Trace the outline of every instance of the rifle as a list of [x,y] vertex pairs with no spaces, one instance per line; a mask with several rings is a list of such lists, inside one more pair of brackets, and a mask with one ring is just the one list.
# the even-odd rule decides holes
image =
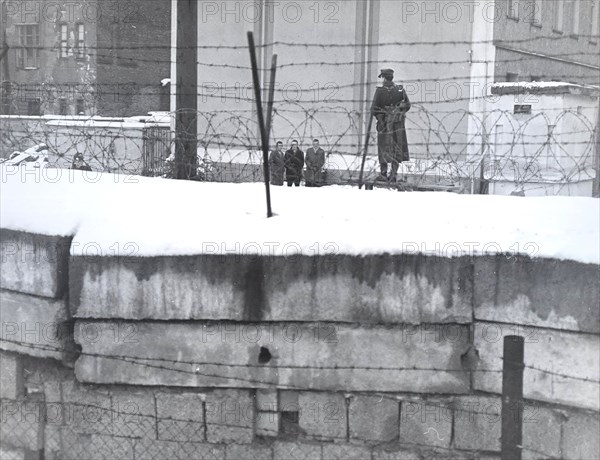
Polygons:
[[359,176],[359,182],[358,184],[360,190],[363,184],[363,177],[364,167],[366,159],[369,141],[371,128],[372,128],[373,115],[371,113],[369,120],[365,138],[363,156]]

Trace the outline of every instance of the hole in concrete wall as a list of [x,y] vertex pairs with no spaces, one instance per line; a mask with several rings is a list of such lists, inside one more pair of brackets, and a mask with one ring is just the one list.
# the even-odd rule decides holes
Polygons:
[[299,411],[282,411],[281,414],[280,430],[282,434],[296,435],[300,432],[299,421]]
[[269,362],[271,360],[272,356],[269,350],[265,347],[261,347],[260,350],[259,354],[258,361],[260,364],[265,364]]

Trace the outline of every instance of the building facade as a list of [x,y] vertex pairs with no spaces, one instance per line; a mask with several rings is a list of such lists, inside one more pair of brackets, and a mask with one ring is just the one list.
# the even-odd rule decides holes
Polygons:
[[2,2],[2,31],[3,48],[7,50],[2,60],[2,114],[27,115],[78,115],[131,116],[168,108],[168,90],[161,85],[161,80],[168,77],[169,69],[170,2],[162,0],[143,1],[79,2],[55,2],[39,1]]
[[2,114],[41,115],[48,113],[67,115],[92,113],[94,104],[92,87],[96,80],[94,51],[95,47],[96,24],[88,19],[89,11],[84,8],[53,2],[11,2],[3,1],[2,6],[3,45],[7,51],[2,60]]
[[578,84],[600,85],[600,53],[598,31],[600,12],[600,3],[596,0],[502,0],[502,9],[506,12],[495,25],[494,38],[496,53],[495,75],[496,81],[561,81]]

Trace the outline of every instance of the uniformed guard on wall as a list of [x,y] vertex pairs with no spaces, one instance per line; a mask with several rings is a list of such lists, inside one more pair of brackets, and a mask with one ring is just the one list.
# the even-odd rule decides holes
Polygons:
[[[377,87],[371,109],[371,115],[375,117],[377,121],[378,154],[381,173],[377,179],[395,182],[400,162],[409,161],[409,152],[405,126],[405,115],[411,106],[409,99],[402,85],[396,85],[393,81],[394,70],[390,69],[381,69],[379,77],[384,79],[382,87]],[[391,170],[388,177],[388,166],[391,162]]]

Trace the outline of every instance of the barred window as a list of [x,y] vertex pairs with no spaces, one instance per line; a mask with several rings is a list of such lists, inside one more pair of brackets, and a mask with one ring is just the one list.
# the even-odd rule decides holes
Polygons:
[[39,24],[25,24],[16,26],[19,40],[19,46],[17,50],[17,67],[21,69],[38,69],[39,51]]

